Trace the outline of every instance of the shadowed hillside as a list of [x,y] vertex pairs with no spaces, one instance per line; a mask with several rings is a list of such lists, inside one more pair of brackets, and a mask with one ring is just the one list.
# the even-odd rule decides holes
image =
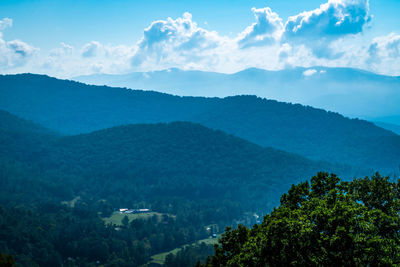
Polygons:
[[[4,112],[2,117],[0,138],[10,138],[14,142],[1,142],[2,151],[12,151],[4,155],[32,168],[35,173],[67,187],[71,198],[80,195],[89,195],[97,199],[113,199],[113,203],[124,205],[135,202],[162,200],[176,198],[196,200],[213,200],[241,202],[244,207],[272,207],[278,196],[292,184],[320,170],[333,171],[350,174],[351,170],[342,166],[334,166],[327,163],[315,162],[296,155],[270,148],[264,148],[239,138],[192,123],[180,122],[166,124],[144,125],[127,125],[76,136],[60,137],[55,135],[44,136],[36,130],[42,128]],[[35,145],[26,143],[30,140],[41,140]],[[20,128],[23,133],[19,138],[11,138],[20,134]],[[11,122],[11,129],[4,121]]]
[[300,105],[296,105],[258,98],[253,96],[241,96],[221,98],[181,97],[158,93],[100,86],[89,86],[84,84],[36,75],[25,74],[0,76],[0,107],[21,117],[32,120],[54,130],[69,134],[83,133],[124,124],[181,121],[196,122],[215,129],[219,129],[263,146],[268,146],[298,154],[314,159],[358,165],[390,173],[397,171],[400,157],[400,137],[371,123],[356,119],[348,119],[338,114]]

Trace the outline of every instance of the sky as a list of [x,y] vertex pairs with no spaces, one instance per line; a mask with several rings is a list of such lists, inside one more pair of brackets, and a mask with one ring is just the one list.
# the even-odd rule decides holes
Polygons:
[[173,68],[231,73],[252,67],[274,70],[301,67],[323,66],[332,67],[352,67],[387,75],[400,76],[400,0],[309,0],[305,1],[291,0],[204,0],[200,1],[166,0],[148,0],[144,1],[126,0],[0,0],[0,73],[16,73],[25,72],[40,73],[63,78],[99,73],[121,74],[137,71],[150,71]]

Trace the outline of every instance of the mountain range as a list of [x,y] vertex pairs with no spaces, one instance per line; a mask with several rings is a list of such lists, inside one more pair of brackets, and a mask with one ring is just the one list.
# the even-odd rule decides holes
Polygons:
[[[320,171],[333,172],[349,179],[355,176],[368,175],[369,171],[343,165],[311,160],[295,154],[255,144],[238,137],[191,122],[179,122],[144,124],[128,124],[75,135],[56,132],[0,109],[0,237],[0,250],[14,256],[19,266],[97,266],[100,262],[107,266],[142,266],[151,260],[151,256],[204,239],[212,233],[218,233],[228,225],[257,223],[259,217],[278,205],[281,194],[289,189],[292,184],[304,180]],[[146,214],[120,214],[119,209],[124,207],[133,208],[149,208],[153,212]],[[39,90],[33,90],[32,94],[49,102],[49,96],[39,94]],[[59,87],[48,88],[46,78],[40,86],[57,92]],[[51,114],[35,106],[36,113]],[[60,115],[53,109],[53,115]],[[72,86],[68,90],[75,93]]]
[[[265,148],[217,130],[212,130],[198,124],[187,122],[177,122],[166,124],[141,124],[120,126],[85,134],[70,136],[60,135],[33,123],[19,118],[5,111],[0,111],[0,162],[4,175],[2,194],[6,197],[10,192],[30,195],[30,201],[46,198],[64,200],[78,196],[88,195],[96,200],[106,199],[115,205],[126,205],[143,201],[150,203],[167,199],[184,199],[203,201],[225,201],[240,202],[242,207],[262,210],[276,205],[280,195],[293,183],[303,180],[319,171],[327,171],[339,173],[350,178],[357,173],[349,167],[321,162],[312,161],[300,156],[271,148]],[[15,188],[16,181],[24,185],[21,190]],[[36,191],[42,192],[38,196]]]
[[[228,225],[260,223],[259,217],[276,208],[283,193],[289,191],[295,201],[307,184],[303,182],[300,191],[292,185],[314,176],[311,181],[318,181],[315,175],[328,176],[322,172],[335,173],[347,181],[379,171],[386,175],[397,175],[400,156],[400,136],[395,133],[396,127],[388,124],[394,131],[386,130],[371,122],[346,117],[337,113],[298,104],[287,103],[249,95],[222,97],[185,97],[150,91],[91,85],[39,75],[0,75],[0,237],[0,250],[15,257],[18,266],[96,266],[101,263],[105,266],[144,266],[155,255],[201,240],[214,233],[219,233]],[[153,210],[148,214],[122,214],[117,211],[122,208],[137,209],[144,208]],[[198,253],[199,258],[204,258],[209,252]]]
[[124,87],[135,89],[152,90],[177,95],[186,96],[225,97],[235,95],[256,95],[260,97],[281,101],[302,104],[340,113],[346,116],[361,118],[374,121],[400,125],[400,81],[400,77],[380,75],[362,70],[347,68],[338,68],[318,67],[302,68],[297,68],[274,71],[253,68],[230,74],[196,71],[187,71],[176,69],[148,72],[139,72],[120,75],[114,75],[100,74],[76,77],[75,80],[91,84]]
[[240,96],[221,98],[191,97],[183,97],[148,91],[132,90],[124,88],[113,88],[105,86],[96,86],[65,80],[61,80],[42,75],[22,74],[0,76],[0,108],[21,117],[42,125],[61,134],[79,134],[127,124],[135,124],[183,121],[198,123],[210,128],[221,130],[264,147],[269,147],[297,154],[310,159],[357,166],[381,171],[388,174],[397,172],[400,158],[400,136],[376,126],[372,123],[357,119],[349,119],[339,114],[296,104],[284,103],[252,96]]

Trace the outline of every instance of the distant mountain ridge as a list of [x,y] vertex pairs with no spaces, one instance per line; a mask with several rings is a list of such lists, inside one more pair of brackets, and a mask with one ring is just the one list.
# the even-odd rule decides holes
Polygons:
[[132,90],[102,86],[91,86],[76,82],[29,74],[0,76],[0,108],[64,134],[73,134],[84,133],[125,124],[152,123],[179,121],[188,121],[198,123],[210,128],[218,129],[266,147],[270,147],[298,154],[314,160],[321,160],[371,168],[389,173],[397,172],[400,159],[400,136],[362,120],[346,118],[338,114],[297,104],[296,105],[258,98],[254,96],[239,96],[223,98],[181,97],[155,92]]
[[379,127],[389,130],[399,135],[400,135],[400,125],[387,123],[381,122],[375,122],[373,123]]
[[400,119],[392,116],[400,114],[400,77],[386,76],[362,70],[349,68],[339,68],[317,67],[303,68],[297,68],[275,71],[252,68],[231,74],[197,71],[185,71],[178,69],[170,69],[161,71],[141,72],[119,75],[100,74],[76,77],[75,80],[90,84],[132,88],[137,89],[152,90],[182,96],[193,96],[222,97],[247,94],[287,102],[304,104],[340,113],[348,116],[389,123],[400,124]]

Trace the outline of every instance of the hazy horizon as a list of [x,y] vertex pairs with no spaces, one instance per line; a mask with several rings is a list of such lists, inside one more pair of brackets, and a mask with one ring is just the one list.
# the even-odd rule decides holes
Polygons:
[[153,0],[145,3],[137,1],[96,1],[74,2],[42,0],[33,2],[20,0],[0,2],[0,74],[30,72],[64,78],[100,73],[120,74],[134,72],[142,72],[178,68],[184,70],[197,70],[224,73],[233,73],[249,68],[259,68],[267,70],[280,70],[298,67],[350,67],[390,76],[400,76],[400,22],[397,18],[400,2],[393,0],[376,1],[360,0],[314,0],[303,3],[296,1],[233,1],[210,1],[203,3]]

